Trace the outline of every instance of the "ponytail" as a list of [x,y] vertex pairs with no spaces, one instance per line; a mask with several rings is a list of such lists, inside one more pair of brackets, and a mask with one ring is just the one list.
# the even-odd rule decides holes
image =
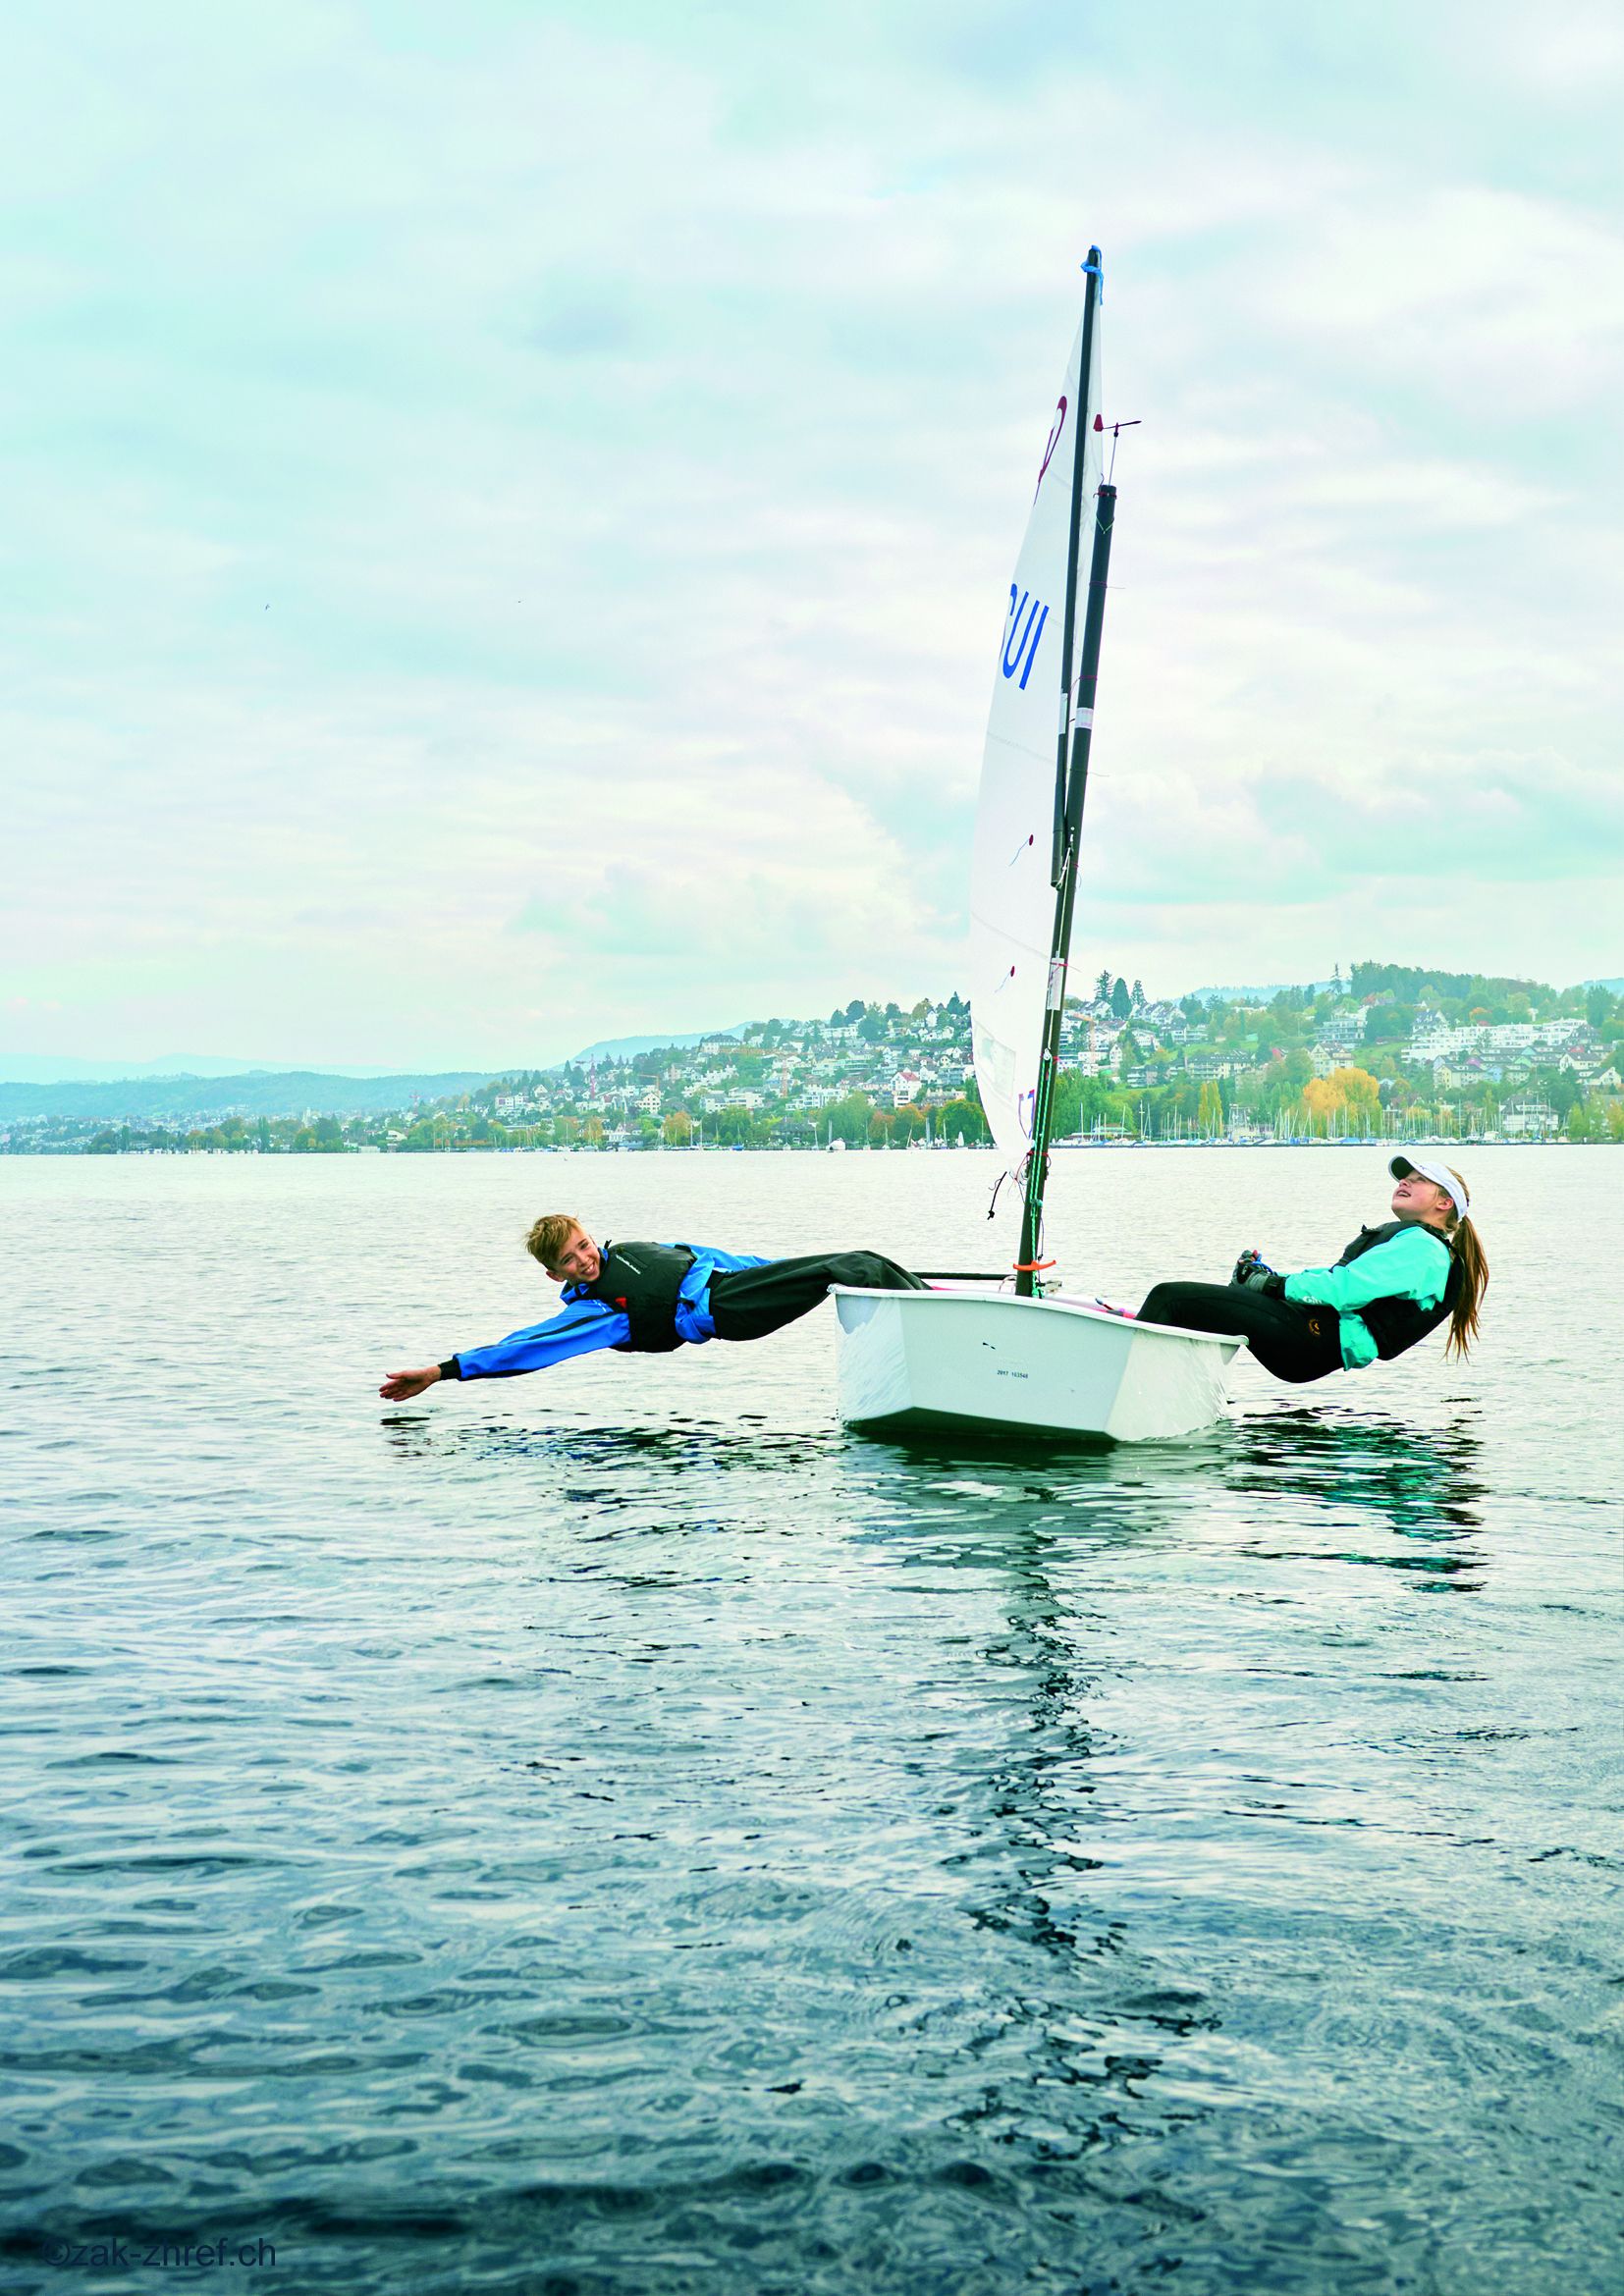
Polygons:
[[[1451,1314],[1446,1356],[1467,1359],[1471,1343],[1478,1337],[1480,1306],[1489,1281],[1489,1262],[1468,1212],[1453,1220],[1444,1233],[1460,1273],[1460,1286]],[[1467,1195],[1465,1180],[1450,1167],[1451,1174],[1460,1184],[1463,1197]]]

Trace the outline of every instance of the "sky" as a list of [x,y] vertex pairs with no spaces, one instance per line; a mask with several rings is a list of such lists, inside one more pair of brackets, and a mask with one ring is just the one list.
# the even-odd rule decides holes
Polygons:
[[0,103],[0,476],[1,1054],[141,1060],[184,1054],[420,1069],[544,1063],[594,1040],[948,992],[962,981],[970,827],[1007,587],[1094,240],[1105,249],[1105,413],[1141,419],[1124,446],[1072,966],[1141,977],[1149,989],[1320,977],[1362,957],[1566,981],[1624,973],[1619,401],[1624,400],[1624,19],[1610,6],[1210,5],[1164,0],[622,5],[13,0]]

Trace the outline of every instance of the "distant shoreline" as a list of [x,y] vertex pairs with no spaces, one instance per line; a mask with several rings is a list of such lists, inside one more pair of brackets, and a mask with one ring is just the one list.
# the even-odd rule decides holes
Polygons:
[[[676,1147],[656,1143],[646,1146],[496,1146],[467,1144],[427,1150],[351,1147],[310,1151],[280,1148],[197,1147],[0,1150],[0,1160],[30,1161],[52,1160],[86,1161],[219,1158],[229,1160],[309,1160],[311,1156],[402,1156],[430,1161],[478,1161],[519,1157],[644,1155],[681,1157],[696,1155],[826,1156],[834,1152],[827,1146],[704,1144]],[[1534,1138],[1508,1138],[1497,1135],[1453,1136],[1430,1134],[1347,1137],[1339,1139],[1183,1139],[1064,1140],[1053,1144],[1051,1152],[1304,1149],[1314,1150],[1441,1148],[1509,1148],[1613,1147],[1617,1141],[1575,1141],[1561,1132]],[[911,1145],[904,1148],[861,1146],[844,1149],[851,1154],[976,1155],[997,1164],[1000,1154],[992,1143]]]

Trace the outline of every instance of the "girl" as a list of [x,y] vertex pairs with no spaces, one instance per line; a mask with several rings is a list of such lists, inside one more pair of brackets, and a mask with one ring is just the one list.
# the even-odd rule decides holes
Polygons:
[[1362,1231],[1331,1265],[1281,1276],[1249,1250],[1241,1255],[1228,1285],[1175,1282],[1156,1284],[1137,1312],[1141,1320],[1243,1337],[1256,1359],[1277,1379],[1299,1384],[1404,1353],[1447,1318],[1451,1326],[1447,1353],[1465,1358],[1478,1330],[1480,1306],[1489,1270],[1470,1216],[1467,1184],[1450,1167],[1395,1155],[1388,1168],[1395,1181],[1388,1223]]

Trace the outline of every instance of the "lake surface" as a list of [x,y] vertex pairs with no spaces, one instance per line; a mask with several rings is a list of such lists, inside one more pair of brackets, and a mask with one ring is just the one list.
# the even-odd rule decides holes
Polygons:
[[[1178,1446],[1069,1454],[899,1447],[836,1424],[831,1310],[756,1346],[587,1363],[379,1405],[378,1378],[541,1318],[555,1297],[520,1246],[537,1211],[573,1208],[598,1235],[666,1235],[772,1253],[869,1245],[929,1266],[1013,1257],[1012,1216],[985,1226],[991,1158],[968,1154],[0,1160],[0,1235],[12,1361],[0,1461],[6,1617],[0,1677],[6,1860],[0,1914],[0,2244],[13,2289],[132,2286],[151,2242],[273,2244],[276,2263],[195,2269],[200,2281],[321,2290],[803,2291],[1428,2291],[1617,2296],[1624,2006],[1618,1682],[1624,1155],[1609,1149],[1475,1149],[1466,1163],[1493,1270],[1481,1351],[1461,1368],[1433,1341],[1398,1364],[1294,1391],[1240,1363],[1227,1422]],[[1380,1151],[1189,1149],[1062,1154],[1050,1218],[1070,1280],[1131,1303],[1155,1276],[1223,1276],[1245,1243],[1284,1267],[1325,1260],[1386,1203]]]

